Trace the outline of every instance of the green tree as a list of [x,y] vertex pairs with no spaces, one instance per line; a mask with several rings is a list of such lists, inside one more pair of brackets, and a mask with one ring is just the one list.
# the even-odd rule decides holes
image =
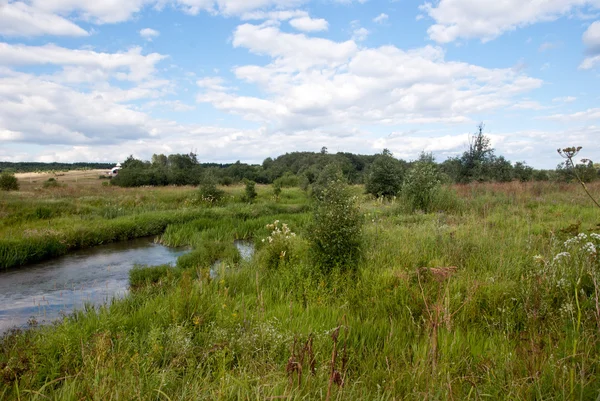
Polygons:
[[377,197],[391,197],[396,195],[400,190],[402,186],[403,176],[404,171],[400,162],[395,158],[389,150],[385,149],[382,153],[376,157],[370,169],[365,186],[366,192]]
[[408,200],[413,210],[429,211],[433,202],[434,198],[441,186],[441,177],[436,165],[430,155],[429,158],[426,154],[422,154],[419,160],[413,164],[412,168],[407,173],[403,184],[402,191],[403,196]]
[[8,172],[4,172],[0,174],[0,190],[7,191],[15,190],[19,190],[19,184],[17,179],[14,174]]
[[314,202],[313,220],[309,230],[309,238],[311,245],[311,253],[316,266],[324,273],[330,273],[334,268],[343,271],[353,270],[357,268],[362,252],[362,219],[356,197],[352,195],[346,181],[339,169],[333,176],[329,175],[322,190],[318,192]]
[[515,162],[513,172],[515,178],[522,182],[526,182],[532,180],[534,176],[534,169],[528,165],[524,162]]
[[245,180],[245,192],[243,196],[243,201],[248,202],[253,202],[256,198],[258,194],[257,193],[255,187],[256,183],[253,181],[249,180]]
[[457,181],[465,183],[473,181],[486,181],[490,179],[489,172],[490,165],[494,158],[494,150],[491,146],[490,139],[483,134],[484,124],[480,123],[477,128],[478,131],[470,138],[469,145],[469,149],[465,151],[460,159],[461,167]]

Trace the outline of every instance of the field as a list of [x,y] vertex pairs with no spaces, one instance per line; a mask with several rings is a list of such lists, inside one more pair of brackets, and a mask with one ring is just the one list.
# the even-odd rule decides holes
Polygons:
[[[356,271],[323,273],[313,264],[309,229],[313,216],[310,197],[299,188],[285,188],[277,199],[271,186],[257,186],[258,197],[252,205],[241,201],[243,186],[226,187],[226,201],[215,205],[201,198],[196,188],[180,187],[126,189],[103,185],[96,172],[93,178],[72,180],[65,186],[41,186],[45,178],[21,177],[21,192],[0,193],[0,266],[14,268],[83,247],[154,234],[167,246],[190,246],[193,250],[179,259],[176,267],[139,267],[131,273],[132,294],[105,307],[78,312],[53,325],[12,332],[0,339],[0,399],[113,400],[147,399],[166,400],[313,400],[420,400],[425,399],[596,400],[600,395],[600,267],[596,247],[600,246],[600,213],[576,184],[536,183],[477,184],[447,187],[434,213],[412,212],[401,198],[387,202],[367,197],[362,186],[351,187],[358,198],[363,225],[362,256]],[[250,261],[241,260],[232,244],[235,239],[253,240],[258,251]],[[296,236],[273,234],[275,220],[280,228],[285,223]],[[210,277],[209,268],[217,260],[224,261],[217,277]],[[588,186],[595,196],[600,198],[600,184]]]

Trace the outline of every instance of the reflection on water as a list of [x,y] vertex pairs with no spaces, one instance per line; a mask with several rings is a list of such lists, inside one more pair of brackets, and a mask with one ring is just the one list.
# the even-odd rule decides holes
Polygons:
[[105,303],[116,297],[121,297],[128,292],[128,271],[136,264],[151,265],[172,264],[185,250],[168,248],[154,243],[146,238],[106,245],[78,251],[56,259],[7,271],[0,271],[0,334],[13,326],[24,327],[31,318],[41,323],[54,320],[62,314],[68,314],[76,308],[82,308],[86,303],[97,305]]

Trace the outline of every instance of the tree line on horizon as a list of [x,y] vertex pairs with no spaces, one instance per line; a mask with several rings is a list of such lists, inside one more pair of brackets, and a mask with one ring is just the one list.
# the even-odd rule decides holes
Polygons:
[[[144,161],[130,156],[123,162],[119,174],[111,180],[113,184],[124,187],[181,185],[199,185],[208,180],[225,186],[242,182],[251,181],[261,184],[276,183],[281,186],[300,186],[305,188],[314,183],[327,165],[336,165],[349,184],[365,184],[368,192],[378,195],[388,196],[402,184],[408,172],[416,166],[426,166],[437,180],[446,183],[533,181],[552,181],[569,182],[575,178],[572,169],[575,168],[584,181],[589,182],[600,178],[600,166],[588,160],[571,167],[564,161],[553,170],[535,169],[523,161],[512,163],[503,156],[497,155],[491,146],[490,139],[483,132],[484,125],[480,124],[476,133],[471,136],[468,147],[462,155],[449,158],[442,162],[436,162],[432,154],[424,153],[415,161],[407,161],[397,158],[387,149],[376,155],[362,155],[345,152],[329,153],[324,146],[320,152],[290,152],[275,158],[268,157],[260,164],[250,164],[239,162],[222,164],[216,163],[200,163],[195,153],[165,155],[155,153],[150,161]],[[0,162],[0,171],[9,170],[20,172],[93,168],[110,169],[114,165],[105,163],[16,163]],[[374,182],[385,183],[386,189],[379,188]]]
[[[460,156],[449,158],[439,164],[431,154],[423,153],[416,161],[407,161],[397,158],[387,149],[376,155],[362,155],[345,152],[329,153],[324,146],[320,152],[290,152],[275,158],[266,158],[261,165],[237,162],[232,164],[200,163],[194,153],[169,155],[155,154],[150,161],[142,161],[131,156],[123,162],[118,176],[113,179],[113,184],[126,187],[172,185],[198,185],[206,180],[215,181],[222,185],[229,185],[245,181],[253,181],[260,184],[276,183],[281,186],[296,186],[307,187],[315,182],[326,166],[334,164],[340,170],[349,184],[365,184],[368,192],[381,196],[389,196],[401,186],[407,175],[415,166],[428,169],[427,173],[441,182],[450,183],[533,181],[554,181],[569,182],[575,178],[571,168],[575,168],[584,181],[589,182],[600,178],[600,167],[589,160],[571,167],[562,161],[554,170],[535,169],[522,161],[512,163],[503,156],[497,155],[491,146],[490,139],[483,132],[484,125],[480,124],[476,133],[471,136],[467,150]],[[386,189],[377,187],[383,185]]]

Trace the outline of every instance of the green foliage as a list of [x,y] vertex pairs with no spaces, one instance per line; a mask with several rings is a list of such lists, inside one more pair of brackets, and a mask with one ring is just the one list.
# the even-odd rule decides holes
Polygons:
[[17,179],[13,174],[6,172],[4,172],[0,174],[0,190],[5,191],[19,190],[19,184]]
[[274,183],[280,187],[298,187],[300,184],[300,180],[297,176],[290,172],[287,172],[282,176],[273,181],[273,185]]
[[54,188],[59,187],[62,185],[54,178],[50,178],[45,182],[43,183],[43,187],[46,188]]
[[210,205],[214,205],[219,203],[223,201],[225,194],[223,190],[218,189],[216,184],[216,180],[214,176],[210,174],[205,174],[201,185],[198,192],[200,202],[205,203]]
[[404,172],[401,164],[386,148],[381,155],[377,155],[370,168],[365,187],[367,193],[371,194],[377,197],[384,197],[389,198],[397,195],[402,186]]
[[129,273],[129,284],[132,289],[138,289],[142,287],[155,284],[165,277],[167,277],[172,270],[171,266],[167,265],[162,265],[153,267],[143,266],[135,266]]
[[262,239],[262,245],[259,256],[262,265],[269,269],[278,269],[289,265],[294,258],[294,246],[296,239],[296,234],[292,232],[286,223],[280,224],[280,220],[275,220],[274,223],[266,225],[270,233],[268,237]]
[[276,180],[273,184],[273,194],[276,199],[279,199],[280,196],[282,191],[281,183]]
[[515,178],[521,182],[525,182],[530,181],[534,179],[534,169],[528,165],[524,162],[515,162],[513,172]]
[[[53,324],[5,334],[0,340],[0,400],[47,399],[58,400],[99,399],[261,399],[324,400],[331,384],[331,400],[456,399],[532,400],[537,399],[596,399],[598,395],[598,354],[600,316],[597,309],[600,283],[598,213],[574,184],[543,182],[475,184],[440,188],[429,214],[399,213],[387,203],[365,199],[361,206],[370,212],[364,223],[361,264],[352,274],[334,269],[323,275],[304,248],[313,228],[305,206],[309,200],[299,189],[286,190],[283,199],[294,204],[273,203],[264,195],[255,205],[229,204],[224,207],[189,211],[168,222],[169,241],[194,248],[173,267],[138,268],[132,274],[135,291],[104,306],[78,311]],[[56,236],[56,248],[83,239],[81,246],[110,238],[107,233],[144,234],[138,227],[166,221],[176,211],[155,211],[161,208],[182,206],[194,190],[183,188],[129,190],[99,188],[98,194],[84,191],[78,196],[40,191],[37,199],[0,192],[0,256],[18,248],[5,245],[12,240],[28,246]],[[280,265],[281,250],[267,248],[265,225],[276,220],[285,221],[298,233]],[[258,257],[236,266],[232,239],[242,237],[258,240]],[[125,208],[131,215],[105,221],[80,212],[109,204]],[[228,265],[213,279],[206,272],[216,258]],[[456,202],[461,213],[439,213],[439,205]],[[36,207],[51,209],[51,221],[35,219]],[[580,235],[565,235],[560,229],[579,221]],[[597,195],[600,184],[591,183],[588,190]],[[228,193],[243,192],[241,188],[229,188]],[[42,247],[29,249],[37,255]],[[271,192],[260,186],[261,195]],[[279,265],[270,269],[269,260]]]
[[255,189],[256,184],[255,182],[250,180],[246,180],[245,183],[245,190],[242,199],[245,202],[251,203],[256,199],[257,195],[256,188]]
[[441,186],[440,175],[434,163],[427,160],[426,155],[422,155],[420,160],[414,163],[412,167],[406,174],[402,188],[402,194],[408,201],[413,210],[430,211],[432,208],[434,200]]
[[362,218],[357,202],[357,198],[351,194],[347,185],[339,171],[335,177],[324,176],[329,180],[316,192],[314,204],[313,220],[309,230],[309,236],[314,263],[321,272],[328,273],[337,269],[341,271],[356,270],[362,253]]

